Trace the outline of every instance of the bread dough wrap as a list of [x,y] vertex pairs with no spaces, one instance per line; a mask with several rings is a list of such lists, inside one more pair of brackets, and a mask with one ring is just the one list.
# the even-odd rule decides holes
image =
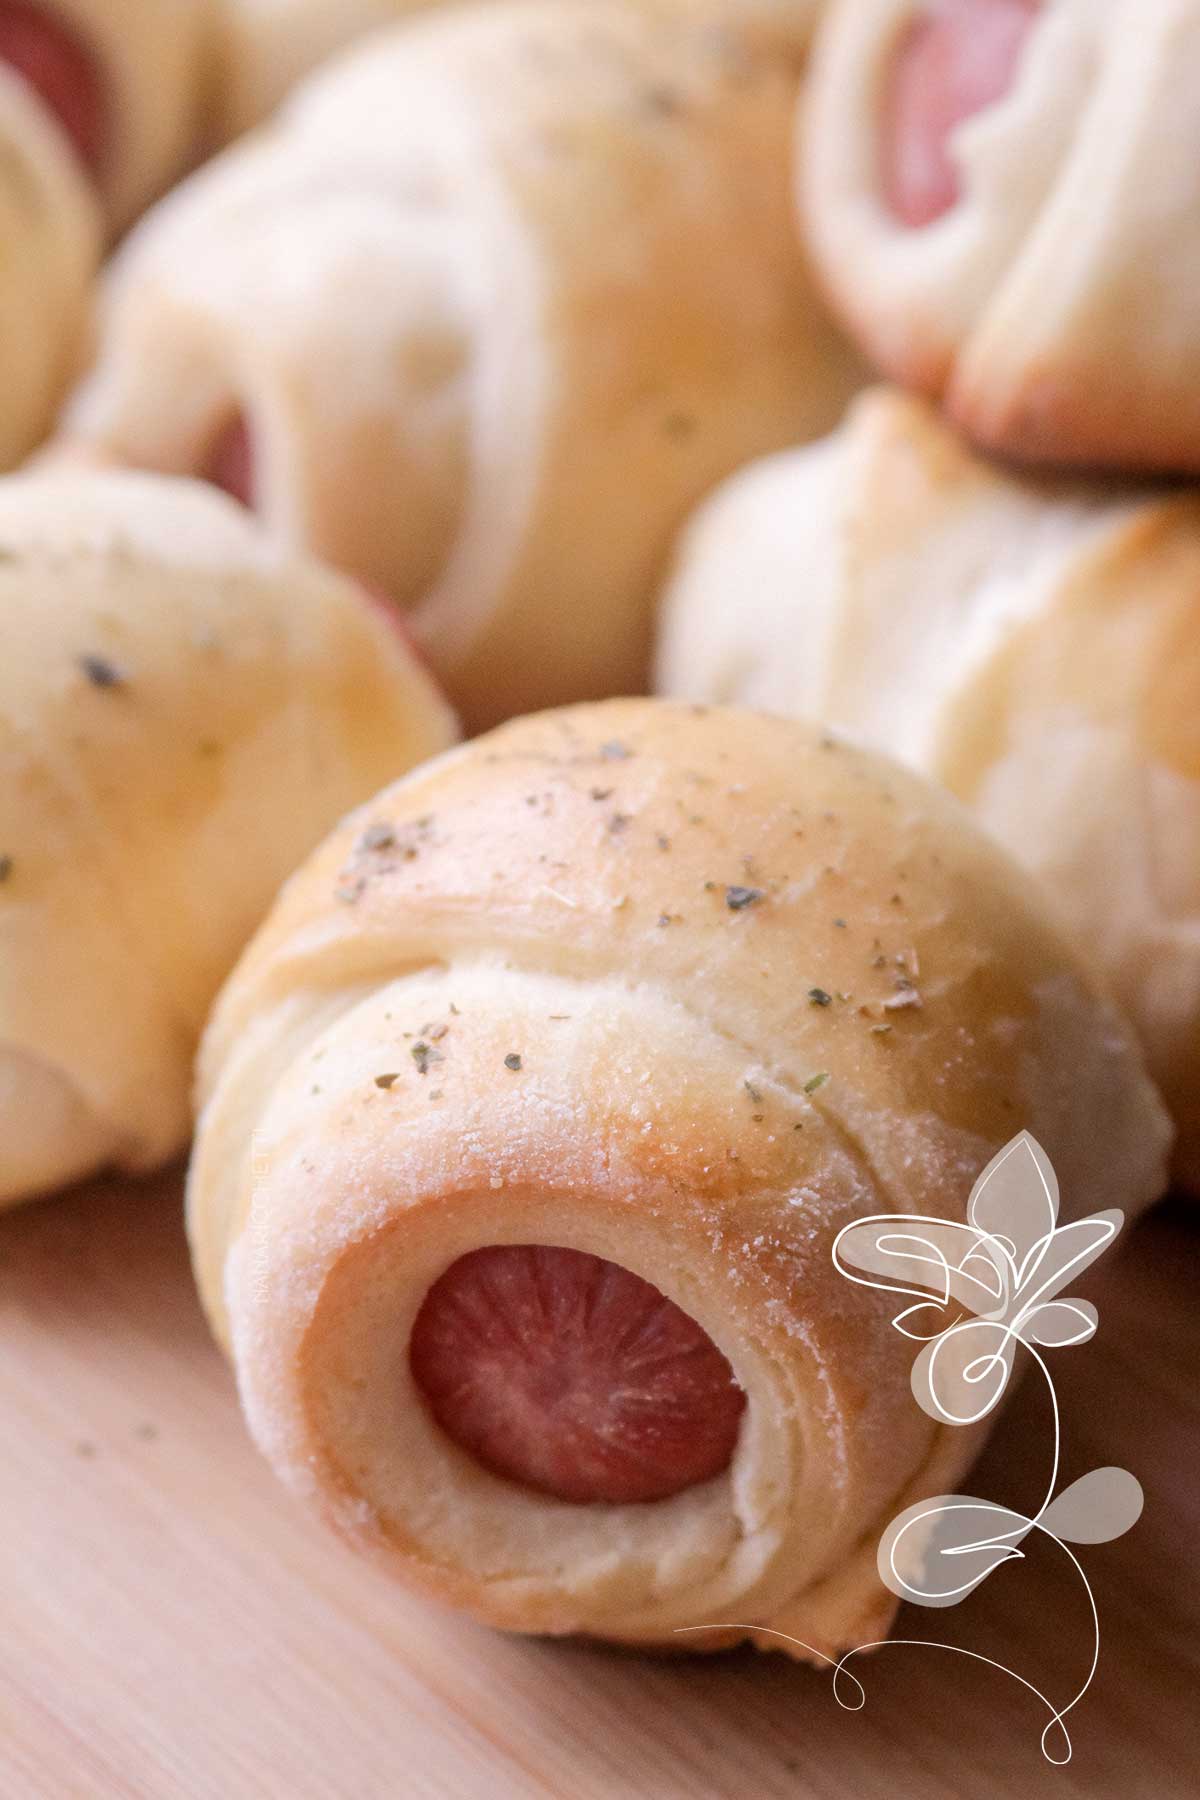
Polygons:
[[270,527],[394,597],[470,722],[481,724],[548,702],[635,690],[646,682],[651,597],[673,530],[692,501],[746,456],[822,430],[835,420],[859,372],[813,298],[791,220],[787,165],[799,77],[795,57],[734,32],[669,25],[631,6],[531,3],[441,11],[375,39],[305,87],[271,128],[220,159],[148,217],[116,263],[97,368],[68,417],[67,430],[115,460],[175,471],[207,471],[240,418],[251,442],[246,486]]
[[13,476],[0,484],[0,1149],[0,1206],[109,1165],[142,1171],[177,1153],[187,1141],[192,1058],[210,1001],[286,875],[351,804],[452,737],[447,707],[384,615],[343,578],[274,549],[235,506],[200,485],[127,474]]
[[826,289],[861,343],[886,373],[937,398],[956,422],[982,445],[1024,458],[1125,468],[1200,470],[1200,111],[1194,103],[1193,72],[1200,61],[1200,4],[1193,0],[836,0],[818,37],[798,179],[806,232]]
[[[794,723],[746,713],[627,700],[524,719],[434,761],[357,811],[294,878],[221,997],[201,1055],[201,1120],[188,1189],[197,1278],[216,1332],[232,1353],[252,1431],[284,1481],[355,1544],[413,1585],[505,1628],[695,1648],[730,1641],[726,1630],[679,1637],[680,1628],[733,1622],[785,1631],[825,1652],[880,1634],[894,1607],[874,1569],[879,1533],[907,1500],[954,1485],[978,1446],[978,1433],[935,1427],[908,1387],[913,1344],[892,1328],[893,1298],[844,1281],[829,1256],[838,1227],[863,1213],[913,1209],[962,1219],[974,1176],[1023,1123],[1051,1151],[1069,1208],[1138,1207],[1162,1186],[1166,1125],[1128,1026],[1097,996],[1044,916],[1038,892],[947,797],[891,765]],[[489,1470],[438,1421],[414,1375],[412,1332],[436,1285],[481,1250],[542,1246],[598,1258],[651,1284],[725,1356],[746,1399],[732,1459],[724,1470],[654,1502],[579,1504]],[[513,1327],[496,1367],[518,1381],[542,1327],[505,1308],[479,1315],[480,1335]]]
[[824,444],[762,460],[717,490],[685,532],[664,602],[658,664],[660,690],[700,700],[721,699],[829,721],[944,783],[1039,877],[1081,952],[1114,990],[1136,1023],[1179,1130],[1177,1175],[1200,1186],[1200,740],[1195,700],[1200,681],[1200,505],[1191,493],[1154,494],[1077,481],[1024,479],[978,458],[920,401],[882,389],[856,403],[845,426]]

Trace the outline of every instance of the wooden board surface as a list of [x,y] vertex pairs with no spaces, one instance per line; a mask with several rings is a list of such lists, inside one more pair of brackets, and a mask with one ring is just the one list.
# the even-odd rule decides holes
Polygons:
[[[1147,1489],[1147,1513],[1127,1539],[1083,1552],[1103,1625],[1099,1676],[1074,1718],[1075,1760],[1057,1772],[1039,1758],[1043,1713],[1023,1688],[988,1666],[930,1648],[894,1646],[858,1666],[868,1694],[861,1713],[840,1711],[822,1675],[746,1651],[710,1659],[654,1659],[589,1647],[504,1639],[408,1597],[309,1524],[277,1486],[245,1438],[228,1372],[207,1338],[189,1282],[175,1177],[136,1187],[107,1184],[0,1219],[0,1795],[3,1799],[416,1800],[423,1796],[697,1796],[955,1800],[992,1796],[1181,1800],[1200,1791],[1200,1585],[1196,1573],[1200,1535],[1200,1210],[1169,1206],[1138,1227],[1100,1297],[1101,1333],[1091,1345],[1055,1356],[1067,1438],[1066,1477],[1107,1461],[1131,1467]],[[1086,1601],[1068,1564],[1049,1547],[1000,1572],[955,1612],[904,1614],[902,1635],[947,1638],[1005,1663],[1064,1700],[1082,1677],[1089,1647]],[[971,1486],[995,1499],[1032,1502],[1046,1476],[1048,1415],[1033,1383],[1024,1385]]]

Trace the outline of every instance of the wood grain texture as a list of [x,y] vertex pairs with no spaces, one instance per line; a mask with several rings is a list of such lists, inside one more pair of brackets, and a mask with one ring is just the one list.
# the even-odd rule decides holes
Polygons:
[[[1099,1676],[1073,1718],[1075,1758],[1067,1770],[1049,1770],[1038,1753],[1044,1717],[1026,1691],[991,1668],[932,1648],[895,1646],[858,1665],[868,1699],[857,1715],[838,1709],[825,1676],[747,1651],[706,1660],[647,1658],[583,1646],[505,1640],[407,1597],[309,1524],[277,1486],[246,1440],[228,1373],[205,1333],[186,1268],[176,1176],[140,1186],[103,1184],[0,1220],[0,1797],[4,1800],[379,1800],[489,1796],[691,1796],[804,1800],[986,1800],[992,1796],[1181,1800],[1200,1791],[1197,1543],[1200,1538],[1200,1312],[1195,1303],[1200,1214],[1169,1206],[1138,1227],[1100,1295],[1101,1333],[1089,1347],[1054,1353],[1067,1437],[1065,1479],[1106,1461],[1128,1465],[1146,1486],[1147,1513],[1127,1539],[1080,1553],[1095,1587],[1103,1631]],[[1049,1545],[999,1573],[955,1612],[902,1615],[901,1636],[943,1637],[1009,1664],[1056,1697],[1074,1692],[1089,1656],[1086,1602],[1070,1567]],[[1047,1474],[1049,1415],[1032,1381],[1006,1414],[972,1489],[1008,1502],[1034,1501]]]

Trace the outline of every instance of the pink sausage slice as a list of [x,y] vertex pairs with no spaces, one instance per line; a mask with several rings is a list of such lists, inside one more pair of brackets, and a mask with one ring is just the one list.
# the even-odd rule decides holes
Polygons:
[[916,229],[934,222],[954,207],[960,195],[959,177],[950,153],[949,140],[956,126],[1002,99],[1014,82],[1023,46],[1036,17],[1040,0],[937,0],[925,16],[915,23],[902,43],[892,70],[882,115],[882,177],[885,196],[892,213],[905,225]]
[[0,62],[6,62],[36,90],[66,130],[85,167],[95,175],[102,165],[106,151],[109,120],[103,78],[94,53],[60,18],[28,0],[0,0]]
[[575,1250],[535,1245],[482,1248],[459,1259],[429,1290],[416,1321],[409,1350],[413,1375],[443,1431],[491,1472],[564,1501],[630,1503],[665,1499],[724,1471],[733,1455],[745,1398],[726,1359],[699,1325],[646,1281],[613,1263]]
[[201,478],[220,488],[244,506],[252,510],[256,502],[255,459],[253,442],[247,419],[239,412],[223,429],[211,447]]

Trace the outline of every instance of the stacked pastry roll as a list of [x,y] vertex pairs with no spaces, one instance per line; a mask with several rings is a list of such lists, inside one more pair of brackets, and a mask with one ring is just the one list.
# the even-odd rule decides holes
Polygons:
[[350,805],[452,738],[453,719],[389,619],[347,580],[269,546],[238,507],[200,485],[128,474],[12,476],[0,484],[0,1187],[2,1206],[109,1165],[144,1170],[179,1152],[189,1137],[191,1058],[211,999],[288,872]]
[[252,1430],[283,1479],[357,1545],[413,1585],[505,1628],[694,1647],[783,1632],[818,1656],[879,1635],[895,1607],[875,1571],[879,1531],[906,1502],[953,1486],[979,1446],[979,1430],[940,1427],[915,1407],[909,1385],[914,1342],[894,1329],[884,1295],[842,1281],[829,1254],[841,1224],[891,1210],[962,1220],[973,1178],[1023,1124],[1055,1161],[1068,1210],[1137,1209],[1160,1191],[1168,1129],[1130,1029],[1063,944],[1034,886],[946,795],[890,763],[802,725],[737,711],[627,700],[549,713],[508,725],[414,772],[350,816],[291,881],[221,997],[205,1040],[188,1212],[198,1279],[216,1331],[233,1355]]
[[0,470],[14,465],[42,436],[83,353],[90,289],[106,234],[122,227],[178,173],[198,142],[209,71],[209,0],[44,0],[1,0],[0,16]]
[[857,401],[842,429],[823,444],[766,459],[732,479],[705,504],[683,539],[663,610],[658,679],[665,693],[738,702],[829,721],[942,781],[1037,875],[1085,955],[1112,985],[1139,1027],[1179,1128],[1178,1175],[1200,1187],[1200,735],[1200,501],[1192,492],[1147,493],[1074,480],[1022,477],[975,456],[924,402],[883,389]]
[[1200,5],[1196,0],[834,0],[815,54],[809,115],[799,173],[806,227],[824,282],[846,320],[885,372],[940,399],[960,426],[986,446],[1024,457],[1129,468],[1200,471],[1200,116],[1193,77],[1200,57]]
[[69,415],[67,431],[103,458],[175,472],[205,472],[255,507],[275,532],[354,572],[409,612],[414,633],[474,724],[544,703],[643,688],[647,678],[651,599],[672,534],[691,502],[742,459],[831,425],[858,377],[857,366],[816,304],[793,226],[788,169],[799,69],[786,32],[723,30],[633,4],[515,3],[439,10],[371,41],[303,88],[274,126],[228,153],[148,216],[117,260],[96,368]]
[[[187,1141],[192,1063],[203,1030],[187,1217],[199,1286],[261,1447],[287,1484],[388,1571],[503,1628],[702,1648],[747,1638],[821,1660],[883,1633],[896,1605],[875,1566],[879,1534],[901,1509],[958,1483],[982,1439],[913,1405],[914,1344],[879,1291],[843,1280],[830,1253],[844,1225],[890,1212],[963,1223],[975,1178],[1022,1128],[1055,1164],[1065,1213],[1141,1209],[1163,1188],[1172,1134],[1142,1043],[1182,1128],[1180,1168],[1200,1182],[1197,655],[1198,505],[989,470],[918,402],[876,394],[818,448],[860,380],[860,363],[824,315],[796,225],[792,154],[813,0],[503,0],[461,8],[399,0],[0,1],[0,225],[0,457],[33,442],[77,355],[96,257],[190,155],[214,67],[226,69],[224,131],[257,119],[333,48],[367,37],[140,222],[114,259],[93,368],[66,416],[67,466],[0,482],[0,1206],[102,1168],[150,1169]],[[1057,0],[839,0],[823,39],[802,165],[806,218],[825,281],[865,346],[995,444],[1040,455],[1198,466],[1196,132],[1183,79],[1200,0]],[[846,726],[923,772],[789,718],[666,700],[611,700],[648,682],[654,599],[688,513],[733,471],[688,532],[667,605],[660,678],[674,695],[751,702]],[[465,746],[401,619],[476,727],[561,701]],[[1121,335],[1151,265],[1158,282],[1139,337]],[[1044,879],[1041,886],[943,790],[952,789]]]

